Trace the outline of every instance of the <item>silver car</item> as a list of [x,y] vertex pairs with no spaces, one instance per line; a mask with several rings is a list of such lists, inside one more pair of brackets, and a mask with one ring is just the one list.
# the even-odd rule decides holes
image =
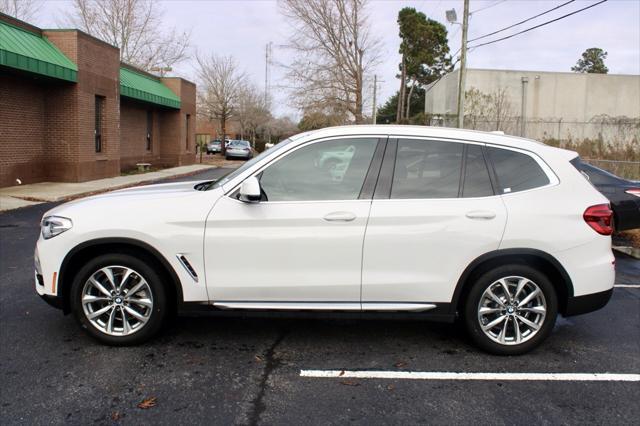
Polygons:
[[249,142],[242,140],[232,140],[226,147],[225,155],[226,159],[239,158],[245,159],[247,160],[253,158],[253,151]]

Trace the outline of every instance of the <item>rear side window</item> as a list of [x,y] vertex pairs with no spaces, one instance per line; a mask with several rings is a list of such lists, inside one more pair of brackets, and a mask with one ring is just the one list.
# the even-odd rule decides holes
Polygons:
[[550,183],[550,180],[535,160],[530,156],[519,152],[498,148],[486,147],[494,167],[498,183],[501,193],[508,193],[517,192],[544,186]]
[[398,141],[397,153],[391,192],[391,199],[423,199],[446,198],[457,198],[459,193],[462,158],[463,144],[458,143],[423,140],[407,140]]
[[463,188],[462,197],[466,198],[473,197],[482,197],[494,195],[489,174],[485,160],[480,146],[474,145],[467,145],[466,164]]

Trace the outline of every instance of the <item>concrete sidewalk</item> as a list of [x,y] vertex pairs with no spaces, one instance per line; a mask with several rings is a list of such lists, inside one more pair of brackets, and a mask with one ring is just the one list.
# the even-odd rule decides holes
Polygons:
[[150,183],[163,179],[191,175],[211,168],[214,166],[199,164],[165,169],[159,171],[133,175],[120,176],[84,182],[74,183],[46,182],[0,188],[0,211],[10,210],[44,202],[56,202],[133,186]]

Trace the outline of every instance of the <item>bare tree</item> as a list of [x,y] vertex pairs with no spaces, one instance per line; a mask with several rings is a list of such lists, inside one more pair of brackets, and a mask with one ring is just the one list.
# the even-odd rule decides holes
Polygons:
[[200,114],[212,123],[215,119],[219,121],[222,135],[221,149],[224,156],[226,149],[224,141],[226,133],[226,125],[228,120],[233,117],[237,109],[238,99],[242,85],[246,79],[245,73],[239,71],[235,59],[230,56],[225,57],[212,54],[207,57],[196,56],[198,67],[197,71],[199,82],[199,102]]
[[491,96],[486,94],[473,87],[465,92],[465,122],[474,130],[478,129],[478,123],[482,123],[487,121],[487,115],[491,101]]
[[513,115],[512,105],[506,88],[502,87],[490,94],[490,111],[496,121],[495,130],[501,130],[505,131],[506,124]]
[[13,17],[24,21],[28,21],[32,20],[35,14],[42,4],[42,0],[0,0],[0,12]]
[[287,46],[294,54],[293,62],[286,66],[288,79],[293,87],[293,94],[299,106],[319,110],[339,108],[346,110],[352,115],[356,123],[362,123],[364,102],[363,91],[365,78],[379,62],[379,42],[371,35],[365,11],[366,0],[283,0],[281,4],[283,13],[292,24],[292,33]]
[[484,130],[501,130],[507,132],[511,130],[506,127],[513,121],[513,109],[507,89],[503,86],[488,94],[472,87],[471,89],[465,92],[465,121],[471,124],[471,129],[476,129],[480,127]]
[[236,118],[240,128],[241,138],[249,137],[254,147],[256,138],[258,132],[258,128],[264,125],[272,118],[268,108],[264,105],[265,101],[263,94],[259,92],[258,88],[254,85],[250,83],[244,83],[239,89],[236,108]]
[[120,48],[121,60],[147,70],[157,67],[169,67],[186,59],[188,55],[190,33],[180,33],[174,28],[167,28],[162,21],[163,11],[159,8],[156,0],[73,0],[73,13],[67,17],[67,23],[73,25],[90,34]]

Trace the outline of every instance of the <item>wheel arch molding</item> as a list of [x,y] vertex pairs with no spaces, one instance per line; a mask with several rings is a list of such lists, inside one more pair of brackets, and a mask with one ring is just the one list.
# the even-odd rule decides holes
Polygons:
[[71,312],[70,292],[77,265],[81,265],[86,260],[94,255],[112,252],[127,252],[135,256],[141,254],[150,258],[162,268],[162,272],[166,279],[167,291],[175,300],[175,310],[184,302],[180,280],[175,270],[167,260],[157,249],[145,242],[136,239],[121,237],[111,237],[109,238],[102,238],[86,241],[77,245],[67,253],[61,264],[58,281],[58,295],[63,312],[67,314]]
[[572,281],[568,273],[558,260],[548,253],[537,249],[521,248],[512,248],[492,251],[484,254],[472,261],[462,273],[456,285],[451,302],[451,313],[457,315],[466,295],[469,291],[475,279],[483,273],[495,267],[506,264],[523,264],[534,267],[546,275],[552,283],[557,293],[560,313],[565,314],[568,301],[575,295]]

